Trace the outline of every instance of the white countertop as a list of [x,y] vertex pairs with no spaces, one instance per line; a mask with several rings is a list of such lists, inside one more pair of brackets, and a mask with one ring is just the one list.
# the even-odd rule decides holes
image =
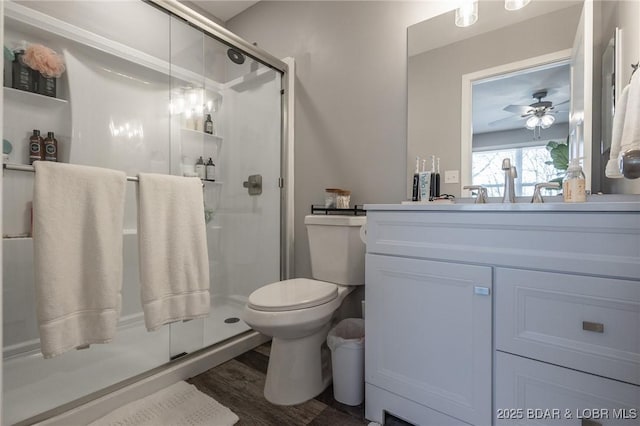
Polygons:
[[427,203],[419,202],[405,202],[401,204],[365,204],[364,209],[368,211],[445,211],[468,212],[589,212],[640,212],[640,195],[589,195],[586,203],[564,203],[561,197],[546,197],[545,203],[530,203],[530,197],[518,197],[517,202],[512,204],[503,204],[499,198],[490,198],[487,204],[474,204],[474,199],[468,198],[457,199],[454,203],[431,202]]

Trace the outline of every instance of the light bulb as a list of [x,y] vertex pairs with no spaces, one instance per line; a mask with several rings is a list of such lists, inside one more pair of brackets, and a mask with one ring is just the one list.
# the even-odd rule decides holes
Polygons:
[[525,125],[528,130],[534,130],[540,123],[540,119],[536,116],[532,116],[526,121]]
[[504,6],[506,10],[511,11],[519,10],[527,5],[532,1],[530,0],[505,0],[505,2]]
[[464,0],[460,7],[456,9],[455,14],[455,25],[459,27],[466,27],[471,25],[475,23],[478,19],[478,0]]
[[554,122],[555,121],[555,117],[554,116],[549,114],[545,114],[540,120],[541,123],[541,127],[544,129],[549,128]]

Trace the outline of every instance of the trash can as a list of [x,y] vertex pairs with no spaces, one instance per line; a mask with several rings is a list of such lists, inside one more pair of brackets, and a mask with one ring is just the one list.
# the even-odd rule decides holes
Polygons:
[[361,404],[364,400],[364,319],[349,318],[341,321],[328,333],[327,344],[331,351],[332,357],[333,383],[334,397],[337,401],[347,405],[353,406]]

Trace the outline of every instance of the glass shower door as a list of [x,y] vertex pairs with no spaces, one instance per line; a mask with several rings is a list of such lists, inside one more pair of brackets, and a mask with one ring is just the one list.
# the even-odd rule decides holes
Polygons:
[[207,239],[210,270],[211,313],[207,319],[171,325],[171,355],[177,356],[227,339],[250,329],[241,319],[242,310],[250,293],[261,286],[280,279],[280,192],[279,180],[281,169],[281,74],[254,60],[241,51],[227,45],[177,19],[171,19],[171,72],[172,76],[171,103],[172,174],[189,176],[197,173],[199,160],[211,164],[203,177]]

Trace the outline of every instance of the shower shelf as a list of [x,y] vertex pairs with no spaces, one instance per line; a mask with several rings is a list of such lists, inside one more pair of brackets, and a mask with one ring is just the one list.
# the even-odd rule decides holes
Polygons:
[[181,128],[181,132],[191,136],[204,136],[205,140],[211,140],[220,143],[224,140],[221,136],[209,134],[202,131],[194,130],[185,128]]
[[41,108],[60,106],[64,106],[68,105],[69,101],[65,99],[47,96],[35,93],[3,86],[5,101],[9,101],[27,103],[31,106],[35,106]]

